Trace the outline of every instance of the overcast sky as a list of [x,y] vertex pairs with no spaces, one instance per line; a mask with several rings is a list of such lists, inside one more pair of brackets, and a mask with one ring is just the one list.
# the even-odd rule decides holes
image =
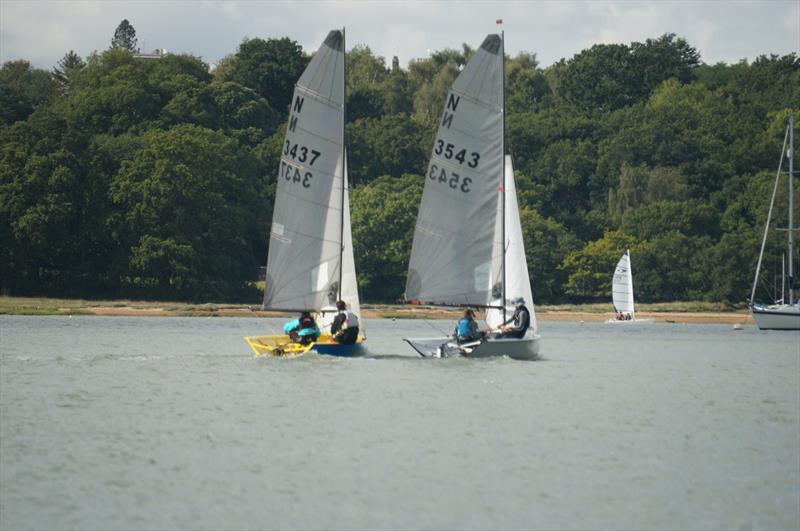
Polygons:
[[200,1],[194,0],[78,1],[0,0],[0,62],[25,58],[37,67],[50,69],[70,48],[84,57],[107,48],[119,21],[127,18],[135,28],[142,52],[162,47],[173,53],[191,53],[212,64],[234,51],[245,37],[274,38],[288,36],[310,51],[316,50],[330,29],[344,26],[347,30],[347,47],[364,43],[389,63],[395,54],[404,66],[413,58],[425,57],[430,49],[459,48],[463,42],[477,47],[487,33],[498,31],[495,21],[503,18],[507,53],[513,55],[520,51],[535,52],[543,68],[598,43],[629,43],[672,33],[684,38],[700,52],[703,61],[710,64],[722,61],[730,63],[764,54],[785,54],[800,51],[800,0],[754,0],[570,1],[354,1]]

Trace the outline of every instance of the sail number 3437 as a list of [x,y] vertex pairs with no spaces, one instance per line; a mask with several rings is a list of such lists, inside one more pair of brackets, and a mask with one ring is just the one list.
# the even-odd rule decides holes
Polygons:
[[[319,151],[296,144],[292,145],[289,140],[286,140],[283,152],[284,156],[312,166],[317,159],[321,154]],[[301,172],[300,169],[281,160],[281,174],[287,181],[301,183],[302,187],[309,188],[311,185],[311,181],[314,175],[309,171]]]

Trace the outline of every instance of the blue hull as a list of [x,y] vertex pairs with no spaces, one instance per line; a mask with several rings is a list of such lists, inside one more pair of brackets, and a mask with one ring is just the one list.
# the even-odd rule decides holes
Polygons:
[[340,344],[315,344],[311,350],[316,352],[321,355],[328,355],[342,357],[356,357],[364,355],[365,349],[361,343],[357,343],[355,344],[346,345]]

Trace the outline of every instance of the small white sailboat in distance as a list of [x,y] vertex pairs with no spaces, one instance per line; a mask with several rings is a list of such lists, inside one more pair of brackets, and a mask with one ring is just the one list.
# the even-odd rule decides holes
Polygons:
[[487,310],[487,324],[495,328],[509,319],[514,308],[522,301],[528,310],[528,318],[519,318],[514,335],[488,334],[479,339],[461,343],[451,336],[405,339],[421,356],[507,356],[519,359],[537,359],[541,337],[537,332],[510,159],[505,154],[504,127],[504,49],[502,35],[490,34],[486,38],[454,82],[445,101],[445,107],[432,151],[415,230],[405,294],[407,300],[417,300],[436,305],[457,306]]
[[[781,156],[773,190],[772,197],[762,240],[760,252],[750,299],[750,307],[751,313],[760,330],[800,330],[800,299],[795,298],[798,281],[794,274],[795,244],[795,232],[793,216],[793,183],[795,170],[793,164],[793,132],[794,127],[793,116],[789,116]],[[755,298],[764,251],[770,227],[770,222],[781,175],[784,158],[788,159],[788,224],[788,269],[784,278],[788,281],[788,300],[781,299],[772,304],[756,304]]]
[[655,322],[655,319],[637,319],[635,311],[632,276],[630,256],[630,251],[627,249],[618,262],[612,280],[612,297],[615,313],[615,317],[608,320],[607,323],[620,324],[629,324],[633,323],[646,324]]

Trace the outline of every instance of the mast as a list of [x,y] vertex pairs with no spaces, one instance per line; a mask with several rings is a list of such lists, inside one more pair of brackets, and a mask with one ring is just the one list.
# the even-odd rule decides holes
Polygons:
[[764,228],[761,246],[755,272],[754,279],[749,304],[752,307],[755,303],[755,294],[758,283],[759,275],[770,225],[771,217],[773,210],[784,158],[785,151],[791,127],[787,126],[781,150],[781,154],[774,184],[766,221]]
[[794,153],[793,152],[793,116],[789,115],[789,149],[788,156],[789,160],[788,191],[789,196],[788,203],[788,238],[789,236],[788,247],[789,254],[788,261],[789,291],[789,304],[794,304],[794,265],[793,261],[794,255],[794,240],[793,217],[793,181],[794,177],[793,166]]
[[506,299],[506,217],[505,213],[506,209],[506,193],[505,170],[505,70],[504,39],[504,30],[501,30],[501,70],[502,86],[501,99],[502,105],[501,109],[502,119],[501,152],[501,158],[502,162],[501,171],[501,221],[502,263],[501,267],[502,271],[502,275],[501,279],[502,285],[502,302],[503,322],[507,320],[506,309],[507,302]]
[[341,169],[342,173],[341,180],[340,221],[340,241],[339,264],[339,278],[337,292],[337,301],[342,299],[342,291],[344,260],[344,224],[345,202],[346,170],[345,126],[346,122],[346,55],[345,26],[342,29],[342,52],[344,56],[343,61],[343,67],[342,104],[342,122],[341,127],[342,149],[341,157],[342,157]]

